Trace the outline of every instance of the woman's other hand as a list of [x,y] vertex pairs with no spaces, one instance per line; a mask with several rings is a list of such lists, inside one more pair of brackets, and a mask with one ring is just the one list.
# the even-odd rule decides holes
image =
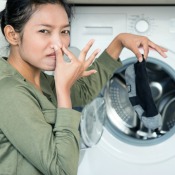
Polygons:
[[121,33],[113,40],[106,50],[113,58],[118,59],[119,56],[121,52],[124,47],[132,51],[136,56],[139,61],[142,61],[142,55],[139,50],[139,48],[143,48],[144,54],[144,55],[145,60],[148,56],[149,50],[150,48],[155,50],[156,51],[163,57],[167,57],[165,53],[166,51],[167,53],[167,49],[164,48],[156,44],[147,38],[148,37],[142,36],[126,33]]

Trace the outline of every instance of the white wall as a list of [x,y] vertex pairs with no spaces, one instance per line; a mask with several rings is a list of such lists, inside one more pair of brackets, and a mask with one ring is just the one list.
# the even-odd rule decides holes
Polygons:
[[0,11],[4,8],[6,0],[0,0]]
[[[7,47],[7,43],[0,29],[0,56],[6,56],[8,51]],[[0,0],[0,11],[2,11],[3,10],[5,6],[6,0]]]

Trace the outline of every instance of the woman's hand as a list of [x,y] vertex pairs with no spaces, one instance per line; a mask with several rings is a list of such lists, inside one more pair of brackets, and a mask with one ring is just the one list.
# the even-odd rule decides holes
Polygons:
[[[60,50],[60,47],[56,52],[56,59],[55,78],[56,88],[58,104],[59,107],[71,107],[70,94],[70,90],[75,81],[81,77],[88,76],[92,74],[96,73],[96,70],[85,71],[91,65],[94,60],[96,56],[99,52],[99,49],[95,50],[90,56],[87,60],[86,57],[86,56],[94,41],[92,40],[87,43],[87,44],[84,48],[80,53],[79,58],[75,58],[77,57],[71,52],[63,46]],[[66,54],[70,60],[70,62],[66,62],[63,57],[63,54]]]
[[155,50],[161,55],[164,57],[166,57],[165,51],[166,53],[167,49],[163,48],[164,47],[159,46],[147,38],[148,37],[142,36],[126,33],[121,33],[115,38],[109,46],[108,45],[107,51],[112,57],[117,59],[119,56],[123,48],[125,47],[130,50],[135,54],[139,61],[142,61],[142,56],[139,50],[139,48],[143,48],[144,54],[144,58],[146,59],[148,55],[149,51],[150,48]]

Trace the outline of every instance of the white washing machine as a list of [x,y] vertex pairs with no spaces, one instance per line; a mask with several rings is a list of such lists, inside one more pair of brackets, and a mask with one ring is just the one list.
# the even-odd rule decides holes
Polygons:
[[[136,62],[136,59],[133,53],[126,49],[123,50],[120,57],[124,66],[119,70],[114,73],[114,77],[109,82],[101,94],[106,100],[107,109],[107,113],[102,136],[99,142],[91,148],[81,149],[81,154],[78,175],[117,175],[128,175],[132,174],[137,175],[153,175],[157,174],[162,175],[166,174],[170,175],[174,175],[175,171],[175,113],[175,93],[174,89],[175,85],[175,6],[107,6],[95,7],[93,6],[85,7],[80,6],[75,9],[75,14],[72,20],[71,42],[71,46],[75,46],[81,49],[89,39],[93,38],[97,40],[92,50],[98,47],[103,50],[118,33],[127,32],[148,36],[152,40],[168,49],[167,58],[163,58],[156,52],[150,49],[147,65],[147,69],[150,82],[150,86],[153,98],[157,108],[162,117],[163,124],[161,128],[159,128],[159,132],[153,131],[149,131],[143,127],[142,123],[138,120],[136,121],[137,125],[129,126],[127,124],[127,119],[126,122],[115,109],[114,105],[112,105],[110,97],[116,95],[114,91],[110,91],[110,86],[113,82],[116,87],[121,85],[126,88],[124,81],[124,72],[127,66]],[[126,98],[125,94],[122,98]]]

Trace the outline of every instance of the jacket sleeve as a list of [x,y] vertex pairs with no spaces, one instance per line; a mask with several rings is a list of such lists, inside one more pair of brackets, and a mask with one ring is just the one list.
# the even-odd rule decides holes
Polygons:
[[118,61],[117,61],[110,57],[110,56],[105,50],[94,62],[90,67],[90,69],[94,69],[98,72],[90,76],[79,79],[73,86],[71,91],[71,95],[72,101],[74,107],[81,107],[85,105],[97,96],[105,85],[106,85],[107,81],[111,78],[115,70],[116,70],[122,66],[122,64],[119,59]]
[[10,81],[3,79],[1,84],[0,97],[1,101],[0,106],[0,128],[4,134],[16,149],[34,166],[41,172],[46,175],[76,175],[77,171],[79,155],[79,132],[78,130],[80,118],[80,113],[71,109],[66,109],[62,108],[58,109],[50,109],[49,113],[54,114],[55,111],[55,121],[53,127],[48,123],[46,121],[42,111],[40,105],[36,99],[36,94],[32,93],[28,90],[23,87],[18,85],[10,84],[9,85]]

